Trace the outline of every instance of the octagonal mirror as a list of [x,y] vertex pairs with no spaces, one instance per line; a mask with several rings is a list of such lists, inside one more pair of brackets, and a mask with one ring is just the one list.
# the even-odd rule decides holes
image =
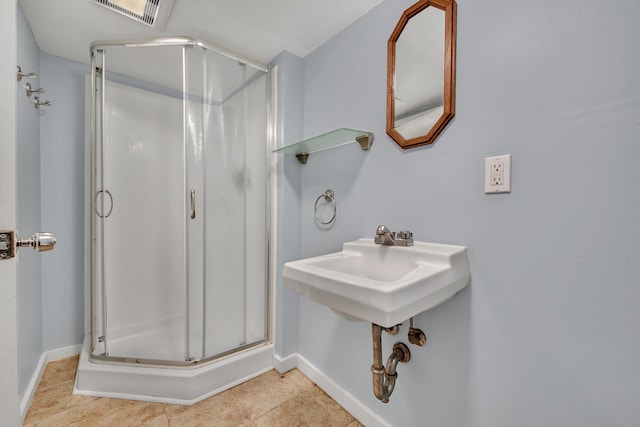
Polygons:
[[388,42],[387,105],[386,127],[388,135],[401,147],[405,149],[433,143],[455,114],[455,52],[456,30],[456,4],[454,0],[420,0],[404,12],[396,26]]

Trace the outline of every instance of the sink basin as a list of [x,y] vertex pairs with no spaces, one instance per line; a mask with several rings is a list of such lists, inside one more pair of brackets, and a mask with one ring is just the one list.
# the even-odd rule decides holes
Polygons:
[[451,298],[468,284],[470,275],[467,249],[462,246],[417,242],[411,247],[376,245],[373,239],[363,239],[345,243],[341,252],[289,262],[284,265],[283,278],[285,286],[303,296],[328,307],[338,314],[351,320],[363,320],[385,327],[390,327],[403,322],[416,315],[439,305]]

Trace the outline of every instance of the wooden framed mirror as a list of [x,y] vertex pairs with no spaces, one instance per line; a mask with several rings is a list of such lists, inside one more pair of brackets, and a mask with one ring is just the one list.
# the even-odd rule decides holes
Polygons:
[[455,64],[456,42],[456,0],[420,0],[404,12],[398,22],[388,42],[387,93],[387,104],[386,127],[387,133],[401,148],[406,149],[433,143],[455,114]]

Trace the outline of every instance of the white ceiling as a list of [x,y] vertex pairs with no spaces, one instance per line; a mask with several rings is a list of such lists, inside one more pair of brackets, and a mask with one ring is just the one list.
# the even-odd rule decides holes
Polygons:
[[89,46],[92,41],[156,37],[160,35],[185,35],[197,37],[266,64],[284,49],[302,58],[344,29],[383,0],[176,0],[164,30],[154,29],[96,4],[91,0],[19,0],[41,51],[84,63],[89,63]]

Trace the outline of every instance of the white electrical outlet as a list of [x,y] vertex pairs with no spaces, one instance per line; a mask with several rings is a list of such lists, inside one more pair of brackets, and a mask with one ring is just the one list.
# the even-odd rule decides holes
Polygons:
[[489,194],[494,193],[509,193],[511,190],[510,186],[511,164],[511,155],[501,155],[503,156],[487,157],[485,160],[485,193]]

